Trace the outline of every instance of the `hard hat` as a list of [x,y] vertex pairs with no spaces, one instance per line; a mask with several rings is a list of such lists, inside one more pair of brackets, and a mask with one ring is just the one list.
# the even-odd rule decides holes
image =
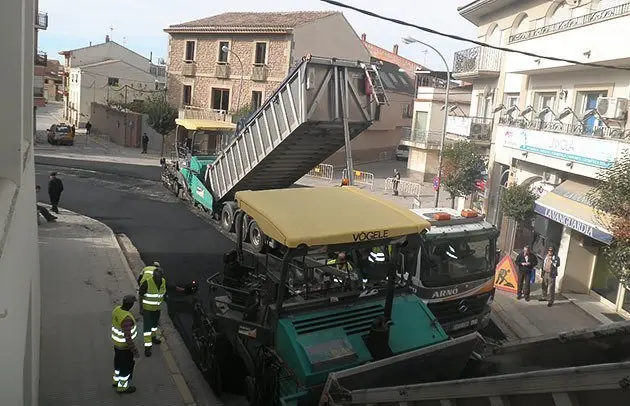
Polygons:
[[157,267],[161,267],[160,263],[156,261],[154,263],[153,261],[153,266]]

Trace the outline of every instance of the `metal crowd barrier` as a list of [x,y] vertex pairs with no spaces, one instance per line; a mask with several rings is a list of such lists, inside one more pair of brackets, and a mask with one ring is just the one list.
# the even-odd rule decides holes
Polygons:
[[[354,183],[368,186],[372,191],[374,187],[374,174],[369,172],[359,171],[361,170],[354,170]],[[343,169],[342,175],[342,179],[348,178],[348,174],[347,169]]]
[[422,184],[403,180],[397,180],[391,177],[386,179],[385,184],[385,190],[393,192],[395,184],[397,183],[397,190],[399,195],[419,197],[421,194],[423,186]]
[[327,180],[328,182],[332,182],[333,179],[334,169],[333,165],[327,164],[319,164],[306,174],[306,176]]

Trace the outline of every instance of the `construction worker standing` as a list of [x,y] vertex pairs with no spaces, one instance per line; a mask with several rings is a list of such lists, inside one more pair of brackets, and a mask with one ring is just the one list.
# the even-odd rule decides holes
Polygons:
[[138,278],[138,283],[140,286],[144,278],[148,276],[148,277],[152,276],[155,269],[161,269],[161,266],[159,262],[153,262],[153,264],[149,266],[144,267],[141,272]]
[[141,306],[143,318],[143,334],[144,340],[145,356],[150,357],[152,353],[152,344],[161,344],[161,340],[157,338],[158,326],[161,305],[164,300],[164,296],[166,292],[166,281],[160,268],[155,268],[151,276],[146,276],[141,282],[139,289],[139,296],[142,304]]
[[133,340],[137,337],[137,327],[135,319],[133,315],[130,311],[136,300],[135,296],[128,295],[123,298],[122,305],[116,307],[112,312],[112,339],[114,347],[114,369],[112,386],[115,387],[117,392],[123,394],[134,393],[137,389],[131,385],[131,381],[135,364],[135,359],[140,356]]

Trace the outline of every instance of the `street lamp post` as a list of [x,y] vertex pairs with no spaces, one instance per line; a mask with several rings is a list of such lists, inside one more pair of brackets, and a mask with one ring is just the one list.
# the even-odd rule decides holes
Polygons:
[[237,112],[240,108],[240,102],[243,85],[244,73],[244,69],[242,61],[240,57],[233,51],[227,46],[223,46],[222,49],[223,52],[228,52],[235,56],[240,64],[241,72],[239,91],[237,98],[237,103],[236,110]]
[[438,162],[438,174],[437,172],[438,185],[435,196],[435,207],[439,207],[439,200],[440,194],[443,159],[444,148],[447,129],[447,123],[449,111],[448,105],[450,88],[451,75],[449,67],[447,62],[443,55],[434,47],[428,44],[409,36],[401,38],[405,44],[417,43],[425,46],[435,51],[442,60],[446,69],[447,78],[446,85],[444,105],[444,121],[442,131]]

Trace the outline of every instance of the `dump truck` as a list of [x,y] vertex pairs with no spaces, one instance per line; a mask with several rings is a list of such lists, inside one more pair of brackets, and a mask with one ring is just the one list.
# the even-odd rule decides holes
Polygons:
[[412,406],[530,406],[624,406],[630,404],[630,322],[621,322],[610,325],[518,341],[492,348],[486,355],[478,354],[470,360],[460,379],[437,382],[431,378],[411,384],[405,382],[389,387],[377,383],[369,388],[356,378],[372,367],[368,364],[330,374],[319,402],[319,406],[363,405]]
[[[245,214],[254,219],[263,232],[287,248],[281,258],[268,251],[262,260],[258,254],[247,259],[241,238],[236,239],[236,249],[226,255],[224,270],[209,277],[210,297],[206,302],[200,299],[194,302],[193,329],[197,363],[216,395],[243,386],[250,405],[316,405],[330,373],[364,365],[370,365],[352,376],[366,388],[432,379],[453,379],[460,376],[479,340],[476,333],[450,340],[428,308],[410,289],[411,279],[403,276],[404,263],[414,256],[420,243],[420,235],[430,226],[429,222],[403,208],[354,188],[290,188],[264,191],[239,191],[235,195],[239,210],[235,221],[240,224]],[[374,246],[392,246],[392,261],[378,263],[369,261],[367,256]],[[351,269],[346,262],[312,262],[310,254],[323,252],[338,260],[341,253],[355,265]],[[243,229],[237,226],[239,237]]]
[[[171,159],[162,160],[162,181],[168,188],[221,221],[222,228],[228,232],[234,232],[234,221],[237,207],[234,197],[238,190],[260,190],[288,188],[312,169],[366,129],[372,124],[377,107],[387,102],[378,71],[371,65],[356,61],[307,56],[294,68],[271,96],[252,115],[237,126],[227,121],[228,117],[223,111],[204,117],[178,117],[176,132],[177,146]],[[243,222],[243,235],[256,251],[263,251],[267,242],[274,244],[261,231],[254,220],[246,216]]]

